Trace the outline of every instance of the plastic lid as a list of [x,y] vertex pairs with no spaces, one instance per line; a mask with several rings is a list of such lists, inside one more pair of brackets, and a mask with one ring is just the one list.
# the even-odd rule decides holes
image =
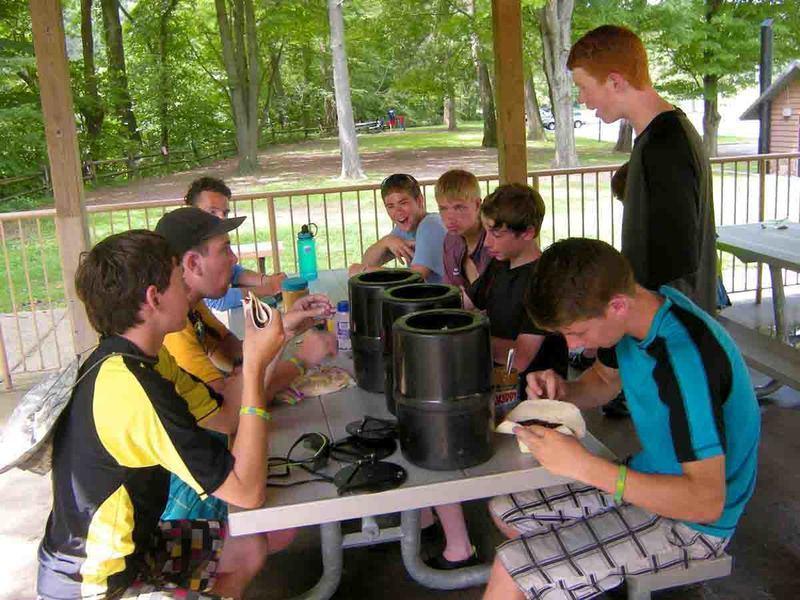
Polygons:
[[337,309],[336,307],[337,312],[349,312],[349,301],[347,300],[342,300],[337,303]]
[[284,280],[281,285],[282,290],[287,291],[300,291],[304,290],[308,288],[308,282],[305,278],[301,277],[291,277]]

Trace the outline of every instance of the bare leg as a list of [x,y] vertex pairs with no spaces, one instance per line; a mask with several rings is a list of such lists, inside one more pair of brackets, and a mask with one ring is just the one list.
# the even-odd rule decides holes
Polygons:
[[500,531],[504,535],[509,539],[513,539],[521,535],[519,531],[513,528],[508,525],[493,513],[489,511],[492,519],[496,526]]
[[429,507],[420,509],[420,528],[425,529],[435,523],[432,509]]
[[493,564],[488,584],[482,600],[504,600],[515,599],[524,600],[524,595],[523,593],[503,566],[499,559],[496,558]]
[[259,534],[246,536],[226,538],[219,563],[217,580],[212,590],[214,594],[239,600],[243,595],[247,586],[264,565],[269,549],[267,536]]
[[297,533],[297,529],[287,529],[270,532],[266,534],[268,542],[268,554],[270,555],[278,553],[290,545],[292,541],[296,538]]
[[469,537],[462,508],[460,503],[441,505],[434,508],[439,517],[444,532],[446,544],[443,554],[446,559],[450,561],[458,561],[465,560],[472,555],[473,548],[471,543]]

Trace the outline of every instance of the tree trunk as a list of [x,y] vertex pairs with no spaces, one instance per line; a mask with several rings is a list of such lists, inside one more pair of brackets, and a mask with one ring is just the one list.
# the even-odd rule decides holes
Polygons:
[[101,156],[97,143],[104,118],[104,112],[101,99],[98,92],[96,70],[94,58],[93,28],[92,15],[92,0],[81,0],[81,32],[84,82],[86,90],[86,98],[82,104],[81,113],[85,122],[89,140],[90,158],[95,161]]
[[171,96],[168,46],[169,30],[169,20],[178,0],[162,0],[163,11],[159,17],[158,60],[159,75],[158,86],[159,93],[158,104],[160,127],[160,147],[167,153],[163,156],[168,163],[169,160],[169,126],[171,121],[169,115],[169,100]]
[[540,30],[543,44],[544,64],[552,101],[552,109],[555,122],[555,133],[556,149],[554,167],[572,167],[578,165],[573,126],[572,101],[572,82],[566,67],[566,62],[571,45],[571,22],[574,0],[548,0],[546,6],[541,9],[540,22]]
[[721,117],[718,111],[718,84],[719,78],[715,75],[703,75],[704,106],[703,125],[703,140],[704,146],[709,157],[717,156],[718,150],[718,129]]
[[457,125],[455,103],[454,99],[451,94],[444,98],[443,109],[444,124],[446,125],[448,131],[453,131],[457,129]]
[[544,139],[544,130],[541,118],[538,100],[533,82],[533,78],[529,75],[526,79],[525,84],[525,103],[527,119],[527,127],[528,131],[527,140],[540,140]]
[[483,61],[479,61],[478,65],[481,106],[483,117],[483,132],[482,147],[497,148],[497,122],[493,92],[492,81],[487,64]]
[[[704,110],[703,121],[703,143],[708,156],[713,157],[717,155],[718,147],[718,128],[721,118],[718,112],[718,91],[719,75],[709,74],[703,74],[703,83]],[[705,0],[705,20],[707,29],[713,28],[712,21],[723,5],[723,0]],[[704,57],[707,64],[712,64],[713,48],[707,46],[704,50]]]
[[333,68],[333,76],[338,126],[338,136],[342,162],[341,178],[364,178],[358,148],[358,144],[352,108],[348,66],[345,44],[345,37],[343,13],[340,0],[328,0],[328,10],[330,30],[330,40]]
[[240,173],[250,173],[257,169],[258,129],[258,105],[260,86],[260,66],[258,60],[258,49],[253,0],[231,0],[229,16],[226,0],[215,0],[217,19],[221,37],[223,58],[228,80],[228,90],[231,102],[235,126],[239,164],[238,169]]
[[141,149],[141,137],[132,107],[132,103],[129,92],[124,53],[122,33],[117,0],[101,0],[106,48],[108,56],[109,77],[111,85],[110,95],[111,103],[120,119],[124,125],[131,143],[129,150],[129,159]]
[[633,128],[631,123],[626,119],[621,119],[620,124],[618,138],[613,151],[629,153],[632,151],[633,139]]

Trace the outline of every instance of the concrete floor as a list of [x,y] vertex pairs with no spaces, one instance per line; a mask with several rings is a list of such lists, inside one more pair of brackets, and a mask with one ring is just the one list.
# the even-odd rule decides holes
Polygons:
[[[735,562],[731,577],[703,584],[654,594],[653,598],[667,600],[793,600],[798,597],[797,584],[800,579],[800,472],[791,466],[800,452],[800,392],[783,388],[763,407],[762,436],[759,458],[759,477],[756,492],[729,547]],[[35,598],[36,551],[50,507],[50,483],[48,478],[15,470],[0,476],[0,591],[0,600],[26,600]],[[362,600],[395,598],[473,600],[481,597],[483,587],[446,592],[425,589],[411,580],[402,567],[399,544],[395,543],[345,550],[342,581],[335,599],[358,598]],[[321,573],[318,530],[306,527],[288,550],[274,557],[248,590],[247,600],[270,600],[295,596],[311,588]],[[586,415],[590,430],[618,455],[629,453],[637,444],[630,422],[609,420],[598,413]],[[471,535],[482,557],[488,561],[501,538],[488,519],[483,500],[466,504],[466,513]],[[729,316],[750,326],[761,327],[772,322],[769,302],[756,306],[744,300],[728,311]],[[4,422],[31,379],[14,381],[21,390],[0,394],[0,423]],[[794,324],[800,322],[800,296],[790,298],[789,317]],[[359,523],[353,522],[345,527],[355,531]]]

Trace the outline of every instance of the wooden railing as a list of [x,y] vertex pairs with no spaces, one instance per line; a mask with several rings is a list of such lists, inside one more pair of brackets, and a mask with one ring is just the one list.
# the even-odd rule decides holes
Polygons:
[[[0,276],[5,284],[0,292],[0,375],[8,388],[12,374],[59,368],[72,354],[72,343],[65,308],[53,209],[0,214]],[[324,189],[307,189],[238,195],[232,200],[232,213],[249,217],[232,235],[233,249],[246,255],[243,265],[255,269],[261,259],[274,271],[297,272],[296,234],[302,224],[314,221],[318,226],[317,249],[319,268],[340,268],[358,260],[369,245],[392,228],[384,209],[377,182]],[[794,153],[715,158],[712,162],[716,219],[718,225],[784,218],[800,220],[800,180],[796,175],[800,152]],[[619,246],[622,204],[612,198],[609,179],[619,164],[579,168],[539,170],[529,173],[529,182],[539,189],[548,210],[540,237],[544,246],[563,237],[580,236],[599,238]],[[89,231],[93,244],[112,233],[138,228],[152,229],[166,211],[181,204],[180,198],[156,201],[92,205],[87,207]],[[755,292],[758,296],[769,284],[756,265],[744,265],[730,255],[721,255],[723,280],[730,293]],[[436,211],[433,189],[435,179],[421,180],[429,210]],[[482,192],[486,195],[499,184],[497,176],[480,176]],[[798,285],[797,273],[784,274],[788,286]]]

